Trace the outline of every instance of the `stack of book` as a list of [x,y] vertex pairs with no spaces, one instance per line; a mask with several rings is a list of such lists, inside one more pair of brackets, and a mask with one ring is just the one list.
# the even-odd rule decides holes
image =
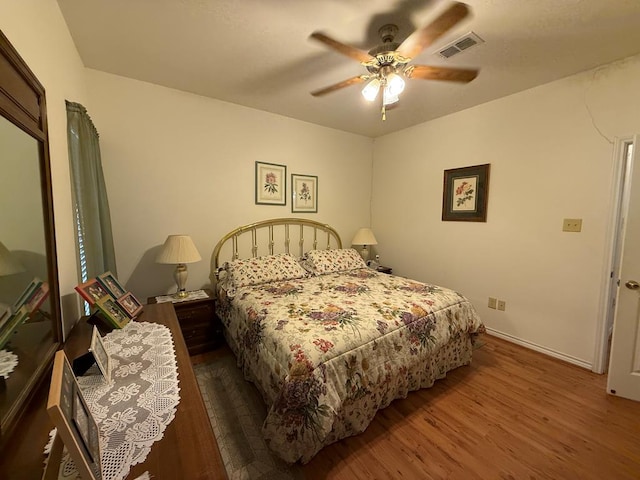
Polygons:
[[125,289],[111,272],[106,272],[90,280],[75,287],[76,291],[96,310],[97,310],[108,325],[114,328],[123,328],[130,320],[135,318],[143,310],[143,306],[133,294]]

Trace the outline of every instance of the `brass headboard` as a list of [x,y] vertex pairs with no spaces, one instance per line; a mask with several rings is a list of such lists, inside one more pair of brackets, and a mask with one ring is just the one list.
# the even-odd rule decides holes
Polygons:
[[[306,251],[311,250],[335,248],[342,248],[342,243],[338,232],[331,226],[312,220],[300,218],[280,218],[265,220],[239,227],[226,234],[215,247],[212,254],[210,280],[215,285],[221,263],[220,258],[221,253],[227,249],[225,261],[249,257],[248,252],[253,257],[278,253],[289,253],[293,255],[302,256]],[[250,236],[251,243],[241,250],[248,255],[241,255],[240,250],[243,239]],[[297,243],[298,247],[296,251],[291,251],[291,243]],[[304,248],[306,243],[310,241],[310,248]],[[260,241],[264,242],[262,249],[259,244]]]

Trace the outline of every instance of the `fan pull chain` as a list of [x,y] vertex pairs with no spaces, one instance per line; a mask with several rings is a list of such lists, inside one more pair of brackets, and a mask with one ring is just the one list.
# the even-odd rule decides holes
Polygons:
[[385,121],[386,119],[386,108],[384,104],[383,103],[381,111],[382,115],[382,121]]

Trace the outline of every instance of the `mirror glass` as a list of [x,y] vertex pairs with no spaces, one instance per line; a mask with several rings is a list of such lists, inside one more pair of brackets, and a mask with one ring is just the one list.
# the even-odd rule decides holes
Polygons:
[[[10,322],[21,313],[11,311],[31,282],[47,281],[47,260],[42,207],[42,195],[40,191],[40,157],[38,141],[4,118],[0,117],[0,151],[3,172],[11,172],[0,176],[0,242],[4,247],[0,253],[0,308],[4,315],[3,322]],[[26,384],[25,380],[32,376],[43,362],[54,341],[52,317],[48,294],[42,301],[9,335],[6,344],[0,347],[4,353],[6,369],[13,360],[19,362],[15,370],[7,376],[4,391],[0,393],[0,418],[4,419]],[[10,358],[11,353],[18,358]]]
[[46,116],[46,101],[44,88],[0,30],[0,313],[0,451],[14,434],[20,434],[18,424],[37,388],[46,379],[62,337],[57,265],[53,219],[53,204]]

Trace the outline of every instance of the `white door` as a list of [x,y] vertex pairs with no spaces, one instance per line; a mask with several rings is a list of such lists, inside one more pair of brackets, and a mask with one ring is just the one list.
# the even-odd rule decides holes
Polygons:
[[623,212],[624,218],[624,236],[616,313],[614,322],[607,388],[609,393],[635,400],[640,402],[640,166],[638,153],[640,136],[635,136],[633,144],[633,150],[628,170],[627,191],[629,195],[626,212]]

